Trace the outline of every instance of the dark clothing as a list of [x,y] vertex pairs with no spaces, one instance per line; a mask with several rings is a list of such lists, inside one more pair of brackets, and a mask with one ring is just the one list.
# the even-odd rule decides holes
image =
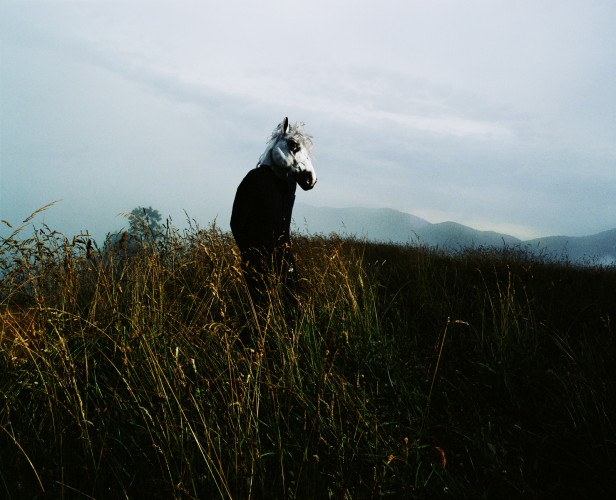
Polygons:
[[238,188],[233,206],[231,221],[231,229],[236,242],[240,249],[249,287],[254,290],[256,280],[273,268],[286,280],[288,271],[292,271],[293,259],[290,249],[290,227],[293,207],[295,199],[296,181],[292,178],[280,179],[269,166],[260,166],[248,172]]
[[293,178],[283,179],[278,178],[269,166],[260,166],[248,172],[238,188],[234,202],[231,220],[231,228],[235,239],[242,253],[252,247],[272,253],[276,247],[290,243],[290,225],[295,198],[296,184]]

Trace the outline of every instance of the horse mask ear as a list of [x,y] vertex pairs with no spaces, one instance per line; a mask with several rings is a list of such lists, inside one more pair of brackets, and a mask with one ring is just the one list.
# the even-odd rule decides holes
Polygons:
[[281,123],[281,127],[282,133],[283,135],[287,134],[289,128],[289,124],[288,117],[284,117],[283,121]]

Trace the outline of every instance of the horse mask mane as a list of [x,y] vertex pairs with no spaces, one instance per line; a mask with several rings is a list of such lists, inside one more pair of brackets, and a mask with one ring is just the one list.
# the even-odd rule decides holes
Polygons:
[[292,177],[300,186],[304,190],[312,189],[316,183],[317,179],[315,170],[312,164],[312,137],[303,131],[304,123],[300,122],[290,125],[286,116],[272,133],[267,142],[267,146],[259,161],[259,165],[269,166],[279,178],[285,178]]

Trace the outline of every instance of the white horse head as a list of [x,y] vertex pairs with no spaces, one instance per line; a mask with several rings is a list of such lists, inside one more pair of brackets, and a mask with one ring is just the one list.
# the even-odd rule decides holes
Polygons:
[[281,178],[291,177],[305,190],[312,189],[317,181],[316,173],[312,164],[312,137],[304,132],[303,128],[304,124],[300,122],[290,125],[286,116],[281,123],[276,127],[268,141],[266,149],[260,158],[259,164],[270,166],[277,176]]

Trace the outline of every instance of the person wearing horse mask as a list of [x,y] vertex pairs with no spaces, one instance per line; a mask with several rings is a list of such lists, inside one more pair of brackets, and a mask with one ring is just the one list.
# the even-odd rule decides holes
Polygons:
[[273,277],[280,280],[292,290],[296,285],[294,261],[290,246],[290,227],[297,183],[305,191],[313,188],[317,180],[312,161],[312,138],[303,131],[303,123],[290,124],[286,116],[272,133],[256,167],[248,172],[238,187],[234,201],[231,219],[231,229],[242,256],[242,267],[251,296],[256,301],[260,302],[263,298],[267,280]]

